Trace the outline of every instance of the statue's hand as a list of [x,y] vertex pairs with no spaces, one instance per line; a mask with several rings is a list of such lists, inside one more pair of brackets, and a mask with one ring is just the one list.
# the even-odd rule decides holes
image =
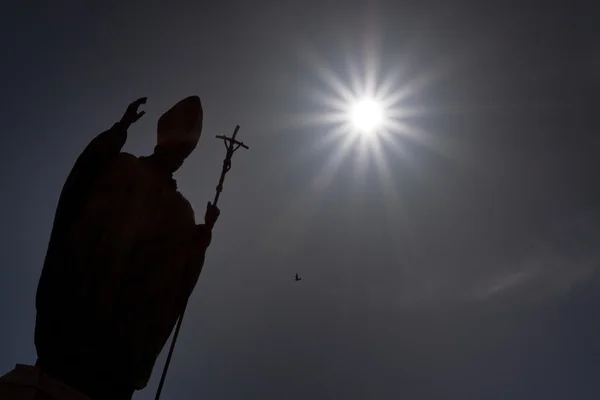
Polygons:
[[205,224],[208,228],[212,230],[220,214],[220,211],[218,207],[210,202],[208,202],[205,217]]
[[138,121],[145,113],[145,111],[138,112],[138,109],[141,104],[146,104],[147,97],[142,97],[131,103],[128,107],[126,111],[120,121],[120,123],[124,125],[127,128],[132,124]]

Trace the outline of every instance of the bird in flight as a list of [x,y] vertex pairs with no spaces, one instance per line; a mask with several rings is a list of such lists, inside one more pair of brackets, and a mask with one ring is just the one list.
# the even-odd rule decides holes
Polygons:
[[295,281],[299,281],[303,279],[299,277],[297,273],[296,273],[295,277]]

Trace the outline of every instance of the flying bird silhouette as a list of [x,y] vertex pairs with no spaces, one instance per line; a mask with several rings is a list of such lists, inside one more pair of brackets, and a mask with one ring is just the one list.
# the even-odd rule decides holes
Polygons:
[[295,277],[295,281],[299,281],[303,279],[299,277],[297,273],[296,273]]

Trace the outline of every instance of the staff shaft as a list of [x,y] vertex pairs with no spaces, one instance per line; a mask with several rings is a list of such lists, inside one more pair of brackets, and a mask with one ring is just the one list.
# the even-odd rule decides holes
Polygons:
[[[235,140],[235,138],[240,128],[239,124],[235,129],[232,137],[220,136],[215,136],[219,139],[223,140],[227,149],[218,185],[217,184],[215,197],[212,204],[216,206],[223,188],[223,184],[226,174],[231,168],[231,160],[234,152],[241,147],[248,149],[250,148],[242,142]],[[187,306],[187,300],[186,300],[182,311],[178,318],[177,322],[163,371],[161,377],[155,398],[155,400],[159,400],[166,377],[175,346],[185,313]]]

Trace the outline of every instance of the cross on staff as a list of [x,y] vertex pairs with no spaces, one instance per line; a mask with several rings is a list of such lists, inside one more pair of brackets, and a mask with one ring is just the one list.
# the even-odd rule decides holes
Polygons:
[[235,151],[242,147],[248,150],[250,148],[242,142],[236,140],[235,138],[241,126],[237,125],[231,138],[223,135],[217,135],[216,138],[222,140],[226,148],[226,156],[224,160],[221,174],[219,182],[216,188],[216,192],[215,197],[213,203],[216,207],[220,194],[223,189],[223,183],[226,173],[230,170],[231,166],[231,159]]
[[[216,138],[223,140],[226,148],[226,155],[224,160],[220,177],[216,190],[215,196],[212,204],[216,206],[223,188],[225,176],[231,168],[231,160],[234,152],[238,150],[241,147],[248,150],[250,148],[242,142],[235,139],[240,127],[241,126],[237,125],[231,138],[223,135],[217,135]],[[164,383],[177,338],[180,330],[187,305],[187,299],[180,316],[179,316],[169,351],[161,377],[155,398],[155,400],[159,400],[159,399]]]

